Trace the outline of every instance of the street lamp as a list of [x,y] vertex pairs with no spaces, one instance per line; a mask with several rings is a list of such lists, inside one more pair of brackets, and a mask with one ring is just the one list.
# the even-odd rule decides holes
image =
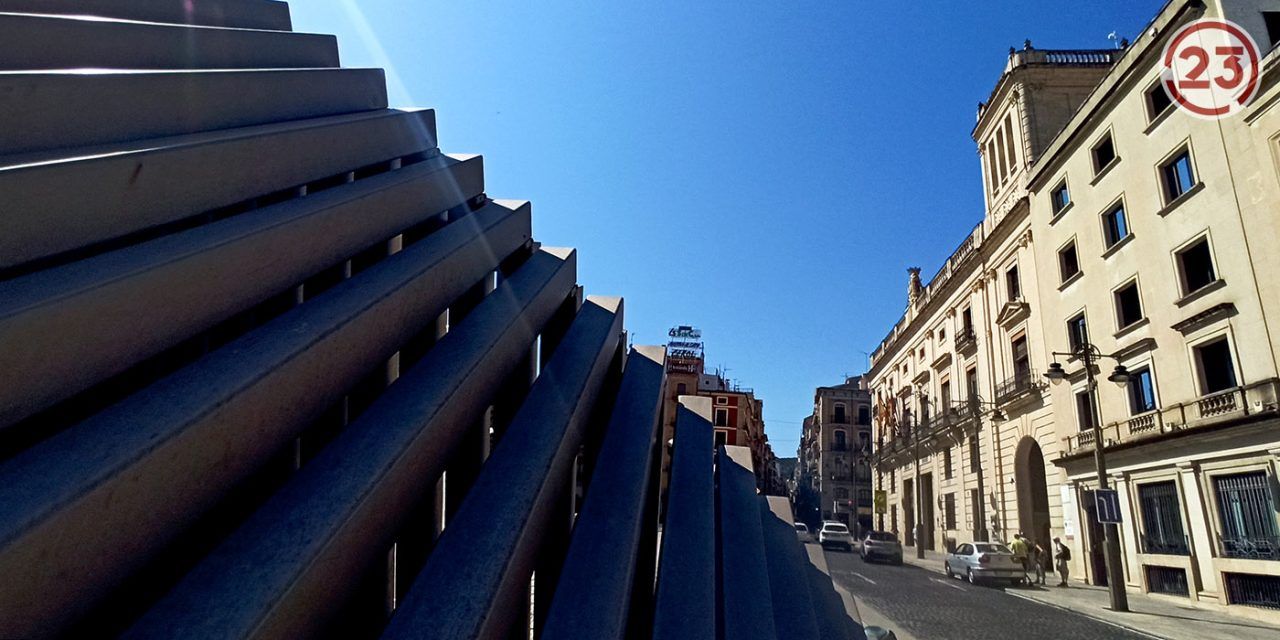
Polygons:
[[[978,500],[978,509],[975,536],[976,541],[985,542],[989,540],[986,512],[986,496],[980,449],[976,454],[971,454],[976,465]],[[976,441],[980,441],[982,409],[991,408],[990,416],[991,420],[996,423],[1004,421],[1006,417],[996,403],[986,402],[976,393],[976,389],[970,389],[967,401],[969,413],[974,422],[974,433]]]
[[[1122,386],[1129,381],[1129,372],[1119,361],[1117,354],[1104,354],[1094,345],[1082,339],[1070,352],[1052,352],[1053,356],[1071,356],[1083,361],[1087,382],[1086,392],[1094,415],[1090,416],[1094,445],[1094,456],[1099,490],[1110,490],[1104,451],[1101,414],[1095,394],[1097,384],[1094,375],[1094,362],[1103,359],[1117,360],[1117,365],[1107,379]],[[1105,523],[1105,564],[1112,611],[1124,612],[1129,610],[1126,591],[1122,575],[1118,523]],[[1060,383],[1067,375],[1060,362],[1054,361],[1043,375],[1054,384]]]

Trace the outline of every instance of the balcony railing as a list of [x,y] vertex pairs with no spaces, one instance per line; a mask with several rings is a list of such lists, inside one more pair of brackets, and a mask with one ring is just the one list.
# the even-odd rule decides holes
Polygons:
[[1039,390],[1041,385],[1038,375],[1032,368],[1016,373],[999,384],[996,389],[995,396],[996,403],[1002,404]]
[[1230,538],[1225,538],[1218,536],[1220,556],[1231,558],[1270,560],[1280,560],[1280,536],[1253,536]]
[[849,451],[849,446],[847,442],[831,442],[828,451],[839,452],[845,452]]
[[[1186,402],[1177,403],[1105,425],[1102,429],[1106,446],[1134,442],[1168,433],[1193,429],[1250,416],[1280,413],[1280,379],[1272,378],[1263,381],[1214,393]],[[1084,430],[1067,438],[1066,455],[1080,453],[1094,447],[1093,430]]]
[[963,352],[967,351],[971,348],[976,346],[976,335],[972,328],[970,327],[959,332],[955,337],[955,346],[958,351]]

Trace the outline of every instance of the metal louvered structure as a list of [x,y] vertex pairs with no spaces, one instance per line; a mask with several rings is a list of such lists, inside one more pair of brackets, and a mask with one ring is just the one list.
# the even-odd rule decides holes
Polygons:
[[[269,0],[0,0],[0,283],[0,637],[102,636],[211,638],[388,637],[603,637],[596,634],[651,635],[656,604],[658,431],[666,380],[661,347],[626,347],[622,299],[586,297],[577,285],[575,251],[544,247],[532,238],[529,203],[488,198],[481,157],[440,152],[433,110],[389,109],[382,70],[340,68],[334,37],[292,32],[288,6]],[[709,491],[715,476],[708,429],[705,456],[690,482]],[[709,493],[689,504],[714,523]],[[736,505],[756,509],[753,485]],[[703,615],[715,625],[714,597]]]

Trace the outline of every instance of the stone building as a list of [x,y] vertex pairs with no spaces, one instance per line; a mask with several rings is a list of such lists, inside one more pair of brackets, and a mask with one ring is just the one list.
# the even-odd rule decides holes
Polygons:
[[1005,539],[1021,529],[1048,546],[1060,500],[1049,488],[1046,457],[1056,455],[1059,442],[1037,365],[1047,358],[1039,311],[1039,269],[1033,254],[1027,174],[1031,165],[1112,63],[1113,51],[1049,51],[1034,49],[1028,41],[1022,50],[1011,50],[1005,68],[989,99],[980,107],[973,135],[982,163],[986,209],[982,219],[926,285],[920,281],[918,268],[909,270],[907,311],[874,352],[868,374],[877,412],[877,485],[888,492],[886,529],[898,531],[906,544],[941,550],[946,540]]
[[[1276,212],[1280,202],[1280,88],[1277,83],[1280,2],[1169,2],[1131,44],[1105,51],[1014,50],[990,100],[980,108],[974,134],[982,160],[987,210],[982,222],[926,286],[911,274],[908,310],[873,355],[871,386],[877,402],[878,480],[889,493],[889,522],[911,542],[939,549],[937,536],[1009,538],[1018,529],[1038,539],[1059,535],[1074,549],[1071,577],[1099,585],[1106,582],[1093,491],[1097,486],[1092,426],[1101,423],[1110,480],[1120,493],[1122,567],[1128,589],[1163,594],[1274,621],[1280,613],[1280,522],[1277,518],[1280,435],[1277,427],[1277,318],[1280,286],[1265,276],[1280,269]],[[1174,105],[1159,81],[1162,51],[1178,28],[1200,17],[1224,17],[1244,27],[1261,46],[1257,97],[1241,114],[1218,121],[1198,119]],[[1091,343],[1104,358],[1095,368],[1098,384],[1089,390],[1082,362],[1067,353]],[[1064,380],[1052,385],[1040,374],[1052,364]]]
[[[1076,549],[1076,574],[1098,585],[1106,580],[1092,490],[1097,488],[1092,425],[1101,420],[1109,475],[1119,494],[1124,523],[1120,528],[1125,581],[1130,589],[1171,595],[1280,619],[1280,528],[1276,477],[1280,469],[1280,421],[1277,417],[1277,352],[1280,309],[1278,210],[1280,206],[1280,116],[1275,45],[1280,34],[1280,2],[1175,2],[1170,2],[1129,46],[1028,173],[1035,255],[1041,279],[1043,329],[1050,350],[1068,353],[1083,341],[1114,357],[1099,364],[1099,384],[1090,392],[1080,361],[1059,357],[1066,379],[1050,388],[1061,440],[1052,474],[1064,481],[1059,490],[1077,506],[1063,514],[1065,528]],[[1181,26],[1201,17],[1225,17],[1248,30],[1262,50],[1258,96],[1243,113],[1217,121],[1197,118],[1172,104],[1160,81],[1162,49]],[[1122,386],[1105,380],[1117,364],[1127,369],[1128,382]]]
[[870,394],[862,377],[850,377],[845,383],[829,387],[820,387],[815,390],[813,414],[804,419],[799,456],[806,477],[802,482],[819,495],[822,520],[840,521],[859,531],[870,529],[872,525],[872,495],[870,458],[872,447]]

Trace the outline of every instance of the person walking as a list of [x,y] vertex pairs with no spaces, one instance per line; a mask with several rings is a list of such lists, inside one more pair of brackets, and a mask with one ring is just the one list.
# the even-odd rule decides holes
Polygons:
[[1025,580],[1028,569],[1028,560],[1029,550],[1027,541],[1021,533],[1016,533],[1013,540],[1009,545],[1015,560],[1023,569]]
[[1040,585],[1045,585],[1046,577],[1045,565],[1048,559],[1048,555],[1047,551],[1041,543],[1037,541],[1031,546],[1030,555],[1030,560],[1034,569],[1035,577],[1035,584]]
[[1056,568],[1060,575],[1061,581],[1057,586],[1062,587],[1068,587],[1069,562],[1071,558],[1071,553],[1069,548],[1061,542],[1060,538],[1056,537],[1053,540],[1055,547],[1054,559],[1056,560]]

